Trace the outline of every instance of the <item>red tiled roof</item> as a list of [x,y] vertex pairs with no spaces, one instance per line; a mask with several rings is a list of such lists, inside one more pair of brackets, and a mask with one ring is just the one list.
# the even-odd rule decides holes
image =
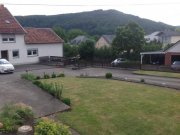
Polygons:
[[62,43],[64,42],[55,32],[54,33],[52,29],[48,28],[25,28],[26,32],[27,32],[25,36],[25,43],[28,44],[41,44],[56,43]]
[[24,29],[23,28],[19,23],[8,10],[8,9],[3,6],[5,5],[0,5],[0,33],[7,34],[22,34],[26,33]]

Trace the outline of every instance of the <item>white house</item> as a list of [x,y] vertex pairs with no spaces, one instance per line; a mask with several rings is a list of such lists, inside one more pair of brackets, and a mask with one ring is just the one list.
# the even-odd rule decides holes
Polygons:
[[159,31],[155,31],[157,32],[154,32],[148,35],[144,35],[146,36],[144,37],[147,43],[154,41],[159,41],[159,36],[157,35],[161,32]]
[[53,30],[49,28],[23,28],[16,19],[15,19],[4,5],[0,5],[0,58],[4,58],[8,60],[12,63],[16,65],[21,64],[26,64],[35,63],[39,62],[39,57],[46,56],[58,56],[62,57],[63,55],[63,40],[53,32]]
[[173,31],[169,30],[165,30],[163,31],[159,31],[151,33],[153,34],[147,35],[143,38],[145,38],[147,43],[151,42],[152,41],[157,41],[163,44],[163,47],[169,44],[173,44],[180,40],[180,32]]

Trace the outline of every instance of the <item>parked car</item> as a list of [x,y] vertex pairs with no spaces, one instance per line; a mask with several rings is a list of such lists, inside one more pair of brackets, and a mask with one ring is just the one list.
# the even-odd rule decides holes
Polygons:
[[180,70],[180,61],[174,61],[172,65],[171,64],[171,69],[176,70]]
[[13,65],[5,59],[0,59],[0,73],[13,73],[15,69]]
[[111,66],[117,66],[121,64],[122,63],[126,62],[126,59],[122,58],[119,58],[115,59],[115,60],[111,62]]

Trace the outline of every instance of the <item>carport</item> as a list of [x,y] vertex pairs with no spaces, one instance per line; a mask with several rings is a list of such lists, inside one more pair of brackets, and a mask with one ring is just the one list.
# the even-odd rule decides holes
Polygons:
[[157,65],[164,65],[165,61],[165,52],[161,51],[155,51],[151,52],[144,52],[140,53],[141,57],[141,64]]
[[175,61],[180,61],[180,41],[179,41],[174,44],[168,49],[164,51],[161,50],[161,51],[146,52],[142,52],[140,53],[141,57],[141,65],[162,65],[169,66]]

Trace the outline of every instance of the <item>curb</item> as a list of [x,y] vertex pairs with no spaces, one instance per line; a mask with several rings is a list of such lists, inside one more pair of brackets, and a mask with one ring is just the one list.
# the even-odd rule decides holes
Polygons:
[[[147,82],[142,82],[135,80],[124,78],[113,77],[109,79],[106,80],[115,80],[129,82],[135,83],[144,84],[155,86],[169,88],[176,90],[180,90],[180,88],[172,86],[168,86],[170,85],[156,83],[155,85],[155,83]],[[75,76],[78,78],[92,78],[103,79],[107,79],[103,76]]]
[[137,73],[132,73],[132,74],[145,76],[153,76],[151,77],[155,76],[153,77],[159,77],[164,78],[162,77],[166,78],[179,79],[180,79],[180,78],[176,77],[170,77],[164,76],[152,75],[145,74]]

